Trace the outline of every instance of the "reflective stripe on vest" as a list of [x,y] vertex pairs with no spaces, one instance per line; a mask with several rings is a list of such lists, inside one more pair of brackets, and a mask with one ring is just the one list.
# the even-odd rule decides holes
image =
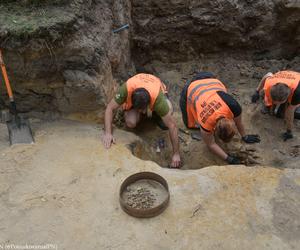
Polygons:
[[202,91],[195,97],[194,102],[194,107],[196,110],[196,104],[198,100],[200,97],[201,96],[207,92],[214,90],[218,90],[223,91],[225,90],[222,88],[209,88],[211,89],[207,89]]
[[[207,86],[213,85],[216,84],[221,85],[221,83],[219,82],[208,82],[210,83],[205,83],[199,84],[191,90],[190,94],[188,98],[189,101],[192,102],[192,97],[197,90],[202,87]],[[204,94],[205,92],[211,90],[209,89],[205,90],[204,90],[200,92],[200,95]],[[205,91],[204,92],[204,93],[201,92]]]
[[217,119],[222,116],[227,118],[231,120],[234,116],[232,112],[228,106],[217,93],[217,91],[222,91],[226,93],[226,87],[217,79],[203,79],[197,80],[191,83],[191,85],[188,90],[187,97],[188,127],[192,128],[196,128],[201,127],[208,131],[212,131],[214,130]]

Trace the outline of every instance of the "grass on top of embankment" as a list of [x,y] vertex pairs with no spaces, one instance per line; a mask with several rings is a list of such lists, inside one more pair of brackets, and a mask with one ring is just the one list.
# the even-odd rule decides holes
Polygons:
[[67,26],[75,21],[76,15],[78,13],[78,9],[71,6],[71,4],[67,4],[65,0],[55,0],[48,4],[49,1],[43,0],[17,1],[8,0],[1,4],[0,5],[0,40],[4,37],[26,37],[43,35],[44,31],[52,29],[59,33],[59,26],[63,27]]

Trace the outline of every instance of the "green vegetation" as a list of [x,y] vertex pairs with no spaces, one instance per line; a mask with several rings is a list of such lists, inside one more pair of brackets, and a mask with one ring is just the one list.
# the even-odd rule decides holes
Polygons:
[[[10,0],[4,0],[8,3],[0,5],[0,34],[2,33],[7,34],[8,32],[10,36],[25,37],[29,36],[33,34],[40,34],[40,31],[49,29],[50,28],[61,24],[63,25],[67,25],[75,20],[76,13],[72,10],[70,6],[66,5],[62,6],[54,5],[52,4],[57,3],[67,2],[64,0],[56,0],[52,1],[44,0],[33,0],[21,1],[22,2],[27,3],[26,7],[20,3],[20,1]],[[51,2],[51,5],[44,6],[38,5],[47,2]]]
[[36,6],[51,5],[60,5],[64,4],[68,2],[68,0],[2,0],[1,2],[5,4],[10,3],[18,4],[24,6]]

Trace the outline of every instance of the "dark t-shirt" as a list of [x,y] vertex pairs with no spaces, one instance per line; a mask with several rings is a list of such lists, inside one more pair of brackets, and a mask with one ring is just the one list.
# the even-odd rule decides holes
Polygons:
[[300,83],[299,81],[297,88],[296,88],[292,98],[291,104],[293,105],[297,105],[300,104]]
[[221,91],[217,91],[217,93],[221,98],[227,105],[230,109],[234,116],[235,117],[239,117],[237,116],[241,115],[242,109],[239,103],[230,95],[225,92]]

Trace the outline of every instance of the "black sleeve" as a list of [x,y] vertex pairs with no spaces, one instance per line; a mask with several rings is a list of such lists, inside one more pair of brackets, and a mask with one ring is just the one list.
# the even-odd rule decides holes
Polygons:
[[234,114],[234,117],[238,117],[242,113],[242,109],[239,103],[231,96],[225,92],[221,91],[218,91],[217,93],[228,106],[233,114]]
[[300,104],[300,80],[297,87],[298,88],[296,88],[292,98],[291,104],[293,105],[297,105]]

